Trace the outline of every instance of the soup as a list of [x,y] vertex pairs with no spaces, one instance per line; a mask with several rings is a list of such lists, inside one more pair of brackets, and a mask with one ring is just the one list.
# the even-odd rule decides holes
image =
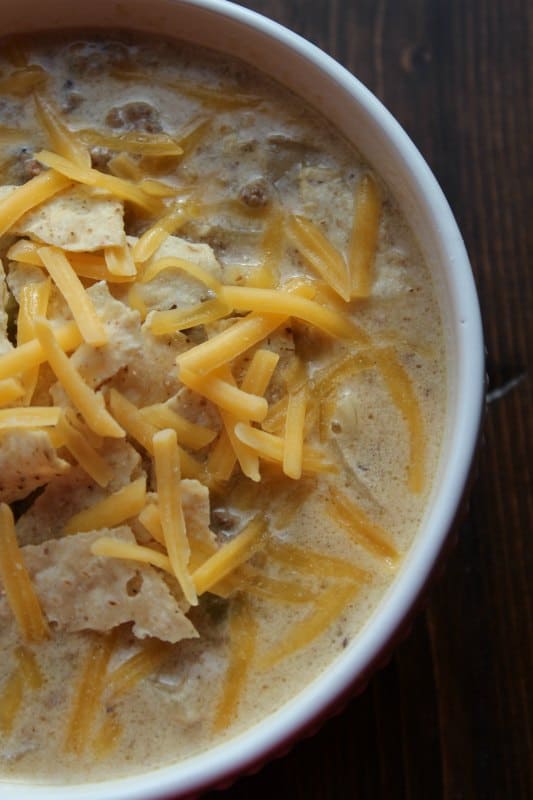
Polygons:
[[243,64],[188,45],[118,34],[109,40],[86,32],[3,42],[0,66],[0,221],[2,257],[0,336],[0,647],[1,762],[3,775],[67,782],[123,775],[185,759],[251,726],[287,701],[328,666],[357,635],[390,584],[420,525],[436,468],[445,414],[444,346],[439,310],[428,273],[412,235],[381,179],[328,123],[290,93]]

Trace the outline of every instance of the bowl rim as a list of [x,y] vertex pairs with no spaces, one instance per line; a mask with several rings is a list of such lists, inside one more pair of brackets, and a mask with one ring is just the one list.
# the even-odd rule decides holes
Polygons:
[[459,322],[453,332],[456,339],[456,386],[469,387],[455,398],[455,419],[442,481],[425,523],[424,536],[419,536],[411,549],[399,574],[351,645],[330,665],[294,698],[267,718],[226,742],[183,761],[130,777],[73,785],[4,783],[0,777],[0,789],[5,800],[27,798],[29,789],[33,798],[60,800],[74,796],[92,800],[140,800],[147,798],[182,797],[222,785],[264,763],[281,750],[285,750],[309,729],[331,714],[332,708],[364,681],[396,637],[428,580],[448,537],[467,482],[478,436],[484,399],[484,350],[480,311],[473,277],[464,244],[449,206],[436,180],[422,156],[400,125],[373,94],[350,72],[316,46],[278,23],[244,7],[218,0],[160,0],[167,5],[194,7],[234,22],[271,39],[319,71],[351,97],[358,109],[378,125],[396,160],[400,159],[411,181],[411,188],[431,219],[442,250],[439,260],[446,263],[449,276],[450,303]]

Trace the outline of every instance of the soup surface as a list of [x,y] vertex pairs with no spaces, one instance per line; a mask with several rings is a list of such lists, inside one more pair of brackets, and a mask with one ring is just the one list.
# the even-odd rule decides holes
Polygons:
[[317,114],[281,87],[239,62],[183,44],[135,37],[65,34],[3,42],[0,52],[0,299],[0,758],[2,775],[67,782],[128,774],[188,757],[258,722],[319,675],[358,634],[394,577],[419,527],[437,464],[445,410],[445,356],[439,310],[426,266],[394,201],[372,168]]

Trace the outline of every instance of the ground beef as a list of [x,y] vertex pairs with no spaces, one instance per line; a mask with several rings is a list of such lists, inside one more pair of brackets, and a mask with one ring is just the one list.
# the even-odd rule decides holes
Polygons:
[[270,201],[270,184],[263,178],[261,177],[249,182],[240,189],[239,198],[247,207],[256,208],[265,207]]
[[113,128],[131,130],[137,130],[149,133],[156,133],[161,132],[162,128],[159,113],[154,107],[145,102],[138,101],[111,108],[105,119],[106,124]]
[[15,184],[24,183],[30,179],[38,175],[43,171],[44,167],[35,159],[30,151],[27,147],[22,147],[14,156],[9,169],[9,180]]
[[61,110],[65,113],[70,113],[78,108],[82,103],[84,99],[83,95],[76,91],[72,91],[70,90],[65,92],[63,101],[61,106]]
[[112,154],[110,150],[103,147],[95,146],[90,149],[92,167],[98,170],[103,171],[107,171],[108,163],[110,159]]
[[27,180],[34,177],[38,175],[42,172],[44,168],[42,164],[34,158],[24,154],[21,160],[21,165],[23,177]]
[[75,76],[95,75],[100,73],[110,66],[122,67],[127,68],[130,64],[129,52],[127,46],[120,42],[112,41],[104,43],[98,42],[86,42],[81,41],[70,44],[66,51],[66,60],[70,73]]

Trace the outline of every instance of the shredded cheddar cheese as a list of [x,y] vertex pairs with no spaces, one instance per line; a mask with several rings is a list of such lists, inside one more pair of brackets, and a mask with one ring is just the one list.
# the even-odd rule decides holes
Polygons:
[[139,131],[122,133],[118,135],[105,134],[93,129],[83,129],[76,132],[80,140],[89,146],[102,147],[122,153],[130,153],[153,156],[169,156],[173,157],[181,155],[183,150],[170,136],[163,134],[149,134]]
[[131,156],[124,152],[122,152],[111,158],[108,164],[108,168],[111,174],[117,177],[137,182],[140,182],[144,175],[143,170],[139,167],[137,163]]
[[371,521],[365,512],[342,492],[338,488],[330,486],[330,499],[326,507],[327,513],[331,514],[342,527],[363,547],[375,555],[385,560],[389,565],[394,566],[398,559],[399,555],[395,547],[391,544],[389,535],[380,525]]
[[257,349],[253,356],[248,369],[241,384],[242,391],[252,393],[260,396],[264,395],[272,377],[280,358],[280,355],[270,350]]
[[81,166],[87,168],[91,166],[91,158],[88,150],[68,128],[62,118],[60,113],[53,105],[50,99],[41,94],[34,94],[34,100],[39,121],[46,132],[51,146],[55,152]]
[[133,249],[133,257],[136,262],[143,263],[149,260],[169,236],[188,219],[186,204],[180,204],[173,208],[165,215],[156,221],[153,226],[147,229],[137,241]]
[[12,729],[17,715],[22,704],[24,692],[24,678],[20,671],[15,671],[10,674],[7,680],[0,695],[0,730],[4,735],[8,735]]
[[376,182],[370,174],[365,174],[361,179],[356,189],[354,207],[354,218],[352,232],[349,247],[348,260],[351,284],[350,298],[369,297],[372,288],[373,272],[373,266],[377,245],[380,218],[381,204],[380,193]]
[[[0,380],[10,378],[39,365],[47,360],[47,354],[38,339],[33,339],[0,356]],[[71,351],[77,348],[83,341],[77,325],[72,321],[54,329],[53,334],[59,348],[63,351]]]
[[112,634],[107,636],[94,636],[81,668],[79,681],[72,702],[69,722],[67,728],[64,746],[65,750],[78,756],[82,754],[88,743],[91,729],[98,713],[100,700],[105,687],[106,673],[115,643],[115,638]]
[[226,428],[224,428],[220,434],[214,446],[210,451],[207,463],[207,473],[211,478],[211,483],[218,481],[227,481],[231,477],[237,461],[236,455],[229,438]]
[[255,314],[250,314],[243,319],[239,320],[223,331],[204,342],[188,350],[176,359],[181,372],[185,368],[199,375],[205,375],[218,368],[223,366],[263,340],[272,333],[286,320],[286,316],[274,315],[262,316]]
[[89,508],[83,510],[71,517],[64,526],[63,533],[68,534],[114,527],[139,514],[146,502],[146,478],[143,476],[101,500]]
[[135,278],[137,271],[132,252],[128,244],[126,243],[121,246],[109,246],[104,249],[104,256],[106,265],[109,272],[112,276],[123,278]]
[[[135,278],[136,273],[132,275],[120,275],[110,272],[107,267],[105,256],[97,253],[69,252],[68,260],[73,270],[78,276],[96,281],[104,280],[111,284],[130,282]],[[44,266],[38,252],[42,245],[25,239],[20,239],[12,245],[7,254],[8,259],[37,266]]]
[[345,578],[364,583],[370,582],[371,578],[370,574],[355,564],[348,562],[343,559],[305,548],[300,547],[278,539],[271,538],[267,544],[266,548],[269,555],[274,561],[288,568],[293,571],[317,577],[340,578]]
[[107,411],[101,394],[94,392],[83,380],[79,373],[62,350],[49,323],[42,318],[36,318],[34,322],[37,337],[47,360],[63,388],[90,427],[99,435],[120,438],[124,436],[124,432]]
[[169,655],[169,646],[159,641],[154,640],[146,642],[138,653],[130,657],[111,672],[107,682],[107,692],[114,698],[119,696],[131,690],[138,683],[157,669]]
[[[155,541],[164,546],[165,542],[158,507],[153,503],[148,503],[145,507],[139,514],[138,519],[150,534]],[[169,571],[170,569],[170,561],[169,564]]]
[[12,95],[20,97],[27,96],[36,89],[41,87],[47,81],[47,74],[41,66],[35,65],[19,64],[21,68],[16,70],[8,76],[0,80],[0,93],[3,95]]
[[13,515],[10,508],[4,503],[0,503],[0,576],[6,595],[9,604],[25,639],[32,641],[40,641],[48,636],[48,625],[42,610],[32,582],[24,564],[23,558],[17,541]]
[[[236,458],[240,465],[242,471],[245,476],[256,482],[260,482],[259,462],[258,458],[251,448],[239,441],[235,435],[234,429],[239,419],[227,411],[218,409],[228,438]],[[236,386],[236,382],[230,370],[227,366],[225,369],[220,371],[220,375],[232,386]]]
[[112,468],[105,460],[95,449],[84,435],[75,427],[69,422],[68,415],[64,411],[59,420],[56,430],[61,442],[70,452],[85,471],[89,475],[102,487],[106,487],[113,477],[114,472]]
[[34,407],[21,407],[5,409],[0,409],[0,431],[9,429],[20,428],[36,428],[54,426],[58,423],[61,413],[61,409],[56,407],[50,407],[46,406],[40,407],[32,406]]
[[93,304],[63,251],[55,247],[43,247],[38,250],[38,254],[55,284],[67,302],[80,331],[86,342],[96,347],[106,344],[108,340],[107,333],[103,324],[99,318]]
[[157,213],[160,207],[159,202],[154,198],[147,195],[140,189],[129,181],[103,173],[91,167],[83,167],[61,156],[49,151],[43,150],[35,154],[35,158],[45,165],[49,167],[65,179],[71,180],[86,185],[100,188],[121,199],[126,200],[152,213]]
[[96,556],[102,556],[130,560],[155,566],[165,571],[171,575],[175,575],[171,565],[169,557],[158,551],[151,548],[136,544],[122,541],[109,537],[102,536],[91,545],[91,552]]
[[37,662],[35,654],[27,646],[23,645],[15,648],[15,655],[20,670],[23,676],[25,683],[33,689],[39,689],[43,684],[44,680],[42,672]]
[[190,555],[190,548],[186,530],[181,501],[180,479],[181,479],[179,454],[176,433],[173,429],[165,429],[153,435],[153,447],[160,515],[166,547],[172,568],[187,600],[192,605],[196,605],[198,601],[195,587],[187,567]]
[[[115,389],[111,389],[109,396],[110,409],[114,417],[127,433],[141,445],[153,457],[153,437],[159,427],[150,421],[149,415],[141,413],[137,407]],[[196,478],[202,473],[201,465],[182,448],[178,446],[183,477]]]
[[[235,434],[239,440],[254,450],[262,457],[270,461],[283,463],[285,448],[285,439],[241,422],[235,425]],[[302,471],[325,471],[335,470],[334,466],[325,461],[320,453],[305,445],[302,452]]]
[[153,426],[160,429],[165,428],[170,428],[175,430],[179,441],[185,446],[194,450],[198,450],[203,448],[210,444],[216,436],[216,432],[196,423],[191,422],[187,419],[163,403],[157,404],[140,409],[140,414]]
[[114,713],[107,712],[107,715],[104,720],[92,741],[92,750],[97,759],[108,755],[112,749],[118,745],[118,742],[123,732],[123,725],[119,722]]
[[298,250],[308,265],[345,301],[350,300],[350,294],[347,267],[342,255],[334,248],[317,226],[310,221],[300,216],[290,216],[287,222],[286,231],[289,240]]
[[181,365],[179,374],[182,383],[208,399],[238,419],[261,421],[265,418],[268,408],[266,399],[244,391],[215,375],[200,376]]
[[109,403],[111,412],[117,421],[131,437],[133,437],[148,453],[153,454],[153,448],[152,439],[157,430],[156,426],[152,425],[145,417],[140,414],[139,409],[124,396],[115,389],[111,389],[109,396]]
[[320,305],[312,300],[282,290],[224,286],[219,293],[220,299],[233,309],[243,311],[253,311],[265,314],[272,314],[274,308],[278,319],[280,313],[289,316],[295,317],[314,326],[333,337],[357,340],[361,338],[358,326],[336,312]]
[[426,445],[424,428],[420,404],[408,374],[401,364],[392,348],[387,348],[375,351],[375,359],[393,401],[405,420],[410,435],[410,456],[407,481],[409,490],[417,495],[423,490],[425,475],[425,451]]
[[0,381],[0,407],[8,405],[21,398],[25,395],[25,389],[22,383],[18,380],[14,378],[8,378]]
[[266,521],[262,515],[258,513],[239,534],[225,544],[213,555],[202,564],[192,575],[194,584],[199,595],[207,591],[214,585],[227,576],[230,572],[250,558],[253,553],[259,548],[262,539],[267,529]]
[[307,395],[305,387],[297,391],[289,393],[285,431],[285,437],[283,457],[283,471],[289,477],[297,480],[301,477],[303,461],[303,449],[305,417],[307,402]]
[[217,706],[214,723],[215,730],[222,730],[230,724],[235,713],[239,698],[244,686],[248,671],[251,669],[256,647],[256,643],[258,632],[258,624],[249,606],[245,601],[241,601],[237,607],[233,609],[230,620],[230,657],[222,689],[222,693]]
[[161,272],[167,270],[176,269],[184,272],[197,280],[213,291],[218,292],[221,286],[218,280],[207,270],[192,262],[182,258],[170,256],[158,259],[150,263],[143,272],[141,279],[141,283],[146,283],[152,280]]
[[[34,318],[38,316],[46,316],[52,282],[48,279],[41,282],[24,285],[21,289],[17,322],[17,344],[23,344],[33,339],[35,335],[33,325]],[[39,374],[39,367],[35,366],[20,377],[23,385],[24,405],[28,405],[31,401],[37,382]]]
[[218,299],[212,299],[186,309],[175,309],[152,312],[149,324],[151,332],[155,335],[166,335],[185,330],[201,325],[206,325],[223,318],[230,312],[230,308]]
[[313,608],[305,618],[291,628],[284,639],[282,639],[263,656],[257,662],[258,668],[262,670],[271,669],[281,661],[302,649],[312,641],[324,633],[334,620],[338,618],[341,613],[359,590],[358,584],[344,582],[333,584],[316,598]]
[[0,200],[0,237],[4,234],[26,213],[71,185],[71,179],[52,170],[48,170],[38,175],[22,185],[17,187],[6,197]]

